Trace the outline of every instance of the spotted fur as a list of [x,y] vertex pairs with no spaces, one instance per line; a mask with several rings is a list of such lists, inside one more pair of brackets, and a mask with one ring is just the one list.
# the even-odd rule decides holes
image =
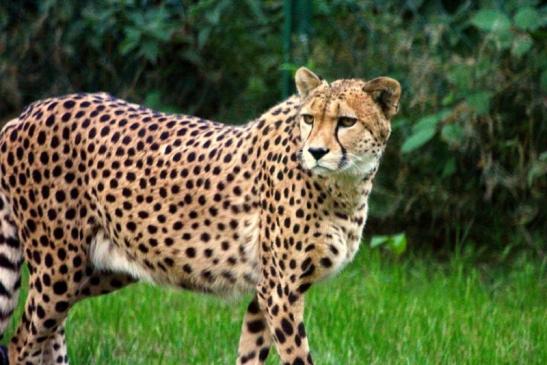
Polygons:
[[[30,269],[30,288],[22,321],[9,346],[10,364],[68,364],[63,323],[71,306],[80,299],[113,291],[137,280],[221,295],[255,291],[243,322],[237,364],[263,364],[273,343],[284,364],[312,364],[303,318],[304,294],[314,282],[339,271],[356,254],[367,213],[367,200],[380,157],[389,134],[389,103],[399,99],[388,80],[370,82],[344,79],[327,85],[306,69],[300,69],[296,79],[300,95],[289,98],[246,125],[237,128],[191,116],[162,114],[103,94],[75,94],[35,102],[0,132],[0,329],[2,333],[15,305],[22,256]],[[335,125],[342,113],[351,113],[358,123],[341,132]],[[314,162],[309,160],[310,147],[331,150]],[[313,125],[303,125],[301,110],[315,119]]]

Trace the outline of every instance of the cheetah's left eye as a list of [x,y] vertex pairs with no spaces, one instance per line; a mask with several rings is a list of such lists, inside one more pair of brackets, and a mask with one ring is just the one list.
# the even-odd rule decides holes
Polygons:
[[302,117],[305,124],[312,125],[314,119],[312,115],[306,114],[302,114]]
[[338,120],[338,125],[342,127],[350,127],[354,125],[357,121],[357,118],[349,117],[339,117]]

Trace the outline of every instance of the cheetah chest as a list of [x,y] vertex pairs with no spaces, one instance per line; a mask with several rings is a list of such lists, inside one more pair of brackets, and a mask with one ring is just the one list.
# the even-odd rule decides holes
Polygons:
[[362,234],[364,228],[367,212],[366,207],[358,212],[351,218],[345,217],[332,217],[329,223],[325,224],[324,233],[325,239],[322,246],[320,262],[323,269],[320,279],[334,275],[340,271],[353,260],[360,246]]

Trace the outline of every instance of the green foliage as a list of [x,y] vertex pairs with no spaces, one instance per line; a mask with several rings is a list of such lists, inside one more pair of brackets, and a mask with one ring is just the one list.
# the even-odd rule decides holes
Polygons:
[[547,8],[534,0],[454,2],[442,1],[314,1],[311,36],[292,38],[295,63],[284,63],[282,47],[283,4],[281,0],[212,1],[84,0],[78,2],[32,1],[0,3],[0,115],[7,117],[20,111],[25,104],[43,97],[75,91],[105,91],[167,111],[176,111],[239,123],[256,116],[280,99],[282,69],[295,70],[304,61],[326,79],[388,75],[401,81],[404,90],[400,114],[393,120],[392,135],[374,190],[368,228],[380,234],[405,231],[410,244],[426,241],[438,246],[471,237],[478,244],[501,248],[514,238],[537,251],[544,251],[531,237],[546,237],[547,175],[544,156],[547,152],[545,94],[547,90]]
[[402,111],[393,122],[391,140],[377,180],[372,200],[370,227],[386,233],[406,231],[410,244],[426,240],[438,247],[449,242],[456,243],[471,237],[478,244],[499,249],[515,238],[524,245],[542,253],[545,243],[535,244],[531,238],[535,235],[546,237],[547,175],[539,156],[546,152],[547,140],[546,110],[544,106],[547,65],[546,35],[547,9],[535,1],[507,1],[494,6],[489,1],[463,2],[458,5],[431,1],[409,2],[402,6],[400,2],[389,1],[385,2],[322,1],[316,8],[315,24],[339,24],[338,28],[316,26],[312,39],[311,58],[323,74],[332,79],[349,75],[369,78],[384,74],[400,79],[403,86]]
[[401,256],[405,252],[407,248],[407,239],[404,233],[393,235],[383,235],[373,236],[369,245],[373,248],[380,247],[386,247],[390,251],[397,256]]
[[[43,97],[75,91],[93,91],[102,90],[139,102],[146,100],[149,92],[158,94],[167,108],[205,116],[219,115],[240,122],[272,105],[279,97],[279,68],[282,62],[281,40],[278,35],[282,20],[279,2],[242,1],[236,6],[230,1],[166,1],[152,2],[145,0],[84,0],[76,2],[47,0],[20,2],[1,2],[0,10],[0,116],[20,111],[25,104]],[[269,87],[256,87],[256,79]]]

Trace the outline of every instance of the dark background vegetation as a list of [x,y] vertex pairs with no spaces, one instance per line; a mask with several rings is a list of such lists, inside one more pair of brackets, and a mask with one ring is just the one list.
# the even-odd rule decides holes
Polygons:
[[523,249],[543,257],[547,232],[547,125],[546,121],[547,67],[547,8],[534,0],[487,1],[393,0],[362,1],[340,0],[314,0],[310,16],[293,11],[293,24],[305,24],[292,33],[292,55],[288,60],[284,51],[284,0],[209,1],[85,0],[0,1],[0,121],[16,116],[26,104],[40,98],[76,91],[103,91],[166,111],[193,114],[237,124],[253,118],[282,99],[283,75],[304,64],[329,80],[348,77],[370,78],[385,74],[400,80],[404,90],[401,112],[393,121],[393,133],[375,188],[367,233],[382,234],[405,232],[412,248],[433,248],[445,253],[464,245],[501,258]]

